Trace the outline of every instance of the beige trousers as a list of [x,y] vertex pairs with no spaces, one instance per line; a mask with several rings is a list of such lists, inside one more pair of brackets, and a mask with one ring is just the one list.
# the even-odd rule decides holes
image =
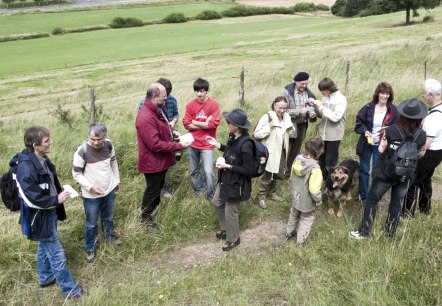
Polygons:
[[286,232],[286,234],[291,237],[296,233],[297,237],[297,244],[303,244],[308,237],[312,227],[314,220],[315,220],[314,211],[308,212],[302,212],[296,209],[294,205],[291,208],[288,222]]
[[218,184],[213,197],[212,202],[215,209],[216,216],[220,229],[226,231],[226,240],[230,242],[236,242],[239,237],[239,215],[238,211],[240,202],[239,201],[231,202],[221,202],[220,197],[220,188]]

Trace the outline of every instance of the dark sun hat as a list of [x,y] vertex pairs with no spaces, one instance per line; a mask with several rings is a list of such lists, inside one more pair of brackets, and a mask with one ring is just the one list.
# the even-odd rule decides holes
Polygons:
[[423,102],[416,98],[412,98],[401,102],[397,108],[400,115],[407,118],[412,119],[422,119],[426,117],[428,111],[427,107]]
[[230,112],[223,112],[223,117],[229,122],[238,127],[243,129],[247,129],[250,128],[250,123],[247,119],[247,115],[246,112],[241,109],[235,109]]

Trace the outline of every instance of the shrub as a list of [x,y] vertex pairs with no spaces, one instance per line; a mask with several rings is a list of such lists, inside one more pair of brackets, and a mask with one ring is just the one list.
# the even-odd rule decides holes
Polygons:
[[316,11],[316,9],[315,4],[311,3],[307,3],[301,2],[302,3],[297,3],[293,8],[295,12],[311,12]]
[[294,11],[293,7],[275,7],[271,9],[273,14],[293,14],[294,12]]
[[345,0],[336,0],[336,1],[331,7],[331,13],[336,16],[343,16],[343,15],[347,1]]
[[37,38],[48,37],[50,36],[49,33],[24,33],[26,34],[10,35],[4,36],[0,36],[0,43],[3,42],[19,40],[35,39]]
[[250,8],[243,6],[236,6],[229,9],[222,11],[221,14],[226,17],[240,17],[249,16],[253,15],[253,14]]
[[319,11],[329,11],[330,9],[330,7],[326,5],[322,4],[318,4],[317,6],[316,4],[316,10]]
[[142,21],[136,18],[128,17],[130,18],[115,17],[110,25],[111,28],[121,28],[136,27],[140,27],[144,25]]
[[65,33],[65,32],[61,27],[57,27],[53,29],[52,34],[53,35],[61,35]]
[[71,111],[66,109],[63,109],[61,105],[58,103],[56,109],[51,111],[52,110],[48,110],[48,113],[55,118],[58,119],[59,123],[68,125],[70,129],[71,128],[72,128],[74,121],[74,117],[71,113]]
[[220,13],[216,11],[210,10],[206,10],[199,13],[199,14],[195,16],[195,19],[200,20],[206,20],[221,19],[222,17],[221,13]]
[[162,19],[163,23],[183,23],[188,21],[188,18],[182,13],[174,13],[170,14]]
[[430,22],[434,21],[434,17],[430,15],[426,15],[423,19],[423,21],[424,23],[429,22]]

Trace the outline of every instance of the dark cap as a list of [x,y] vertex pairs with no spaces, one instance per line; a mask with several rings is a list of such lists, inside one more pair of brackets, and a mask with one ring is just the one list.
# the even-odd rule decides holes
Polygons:
[[305,72],[298,72],[294,77],[294,81],[298,82],[299,81],[305,81],[309,79],[309,74]]

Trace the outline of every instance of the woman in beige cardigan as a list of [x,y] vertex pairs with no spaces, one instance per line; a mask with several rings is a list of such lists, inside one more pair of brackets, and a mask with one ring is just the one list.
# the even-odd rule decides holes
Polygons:
[[268,112],[262,116],[257,125],[253,136],[258,139],[262,139],[262,143],[269,149],[269,156],[264,174],[261,176],[258,194],[259,200],[258,205],[264,209],[268,207],[265,200],[267,195],[271,200],[278,201],[284,201],[281,197],[276,194],[278,188],[278,184],[277,180],[283,179],[285,170],[286,161],[289,145],[289,135],[296,136],[295,128],[292,123],[290,116],[287,112],[288,103],[284,96],[278,96],[271,105],[272,111]]

